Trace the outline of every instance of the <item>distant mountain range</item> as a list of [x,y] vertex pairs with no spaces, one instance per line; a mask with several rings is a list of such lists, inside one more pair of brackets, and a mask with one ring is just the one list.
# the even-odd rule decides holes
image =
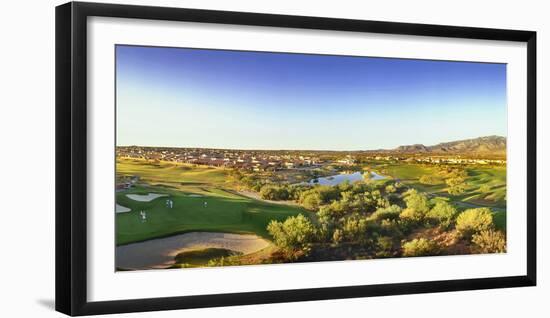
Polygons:
[[506,155],[506,138],[501,136],[486,136],[472,139],[461,140],[441,143],[430,146],[426,146],[422,144],[404,145],[393,149],[385,150],[381,150],[382,152],[401,153],[405,154],[420,153],[449,154],[481,154]]

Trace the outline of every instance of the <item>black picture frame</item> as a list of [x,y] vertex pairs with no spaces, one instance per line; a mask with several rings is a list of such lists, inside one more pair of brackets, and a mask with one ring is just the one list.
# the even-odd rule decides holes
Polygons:
[[[224,306],[376,296],[529,286],[536,286],[536,32],[511,30],[357,20],[205,10],[161,7],[72,2],[56,7],[56,227],[56,310],[69,315],[84,315]],[[253,292],[224,294],[91,302],[87,302],[87,219],[86,215],[87,197],[87,70],[87,18],[92,16],[193,22],[343,31],[422,36],[526,42],[527,46],[527,162],[526,170],[527,191],[527,274],[523,276],[403,283],[342,287]]]

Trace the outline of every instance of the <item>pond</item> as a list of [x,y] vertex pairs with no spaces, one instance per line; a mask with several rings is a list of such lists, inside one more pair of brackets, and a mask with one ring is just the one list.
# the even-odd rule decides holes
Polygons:
[[[334,186],[346,181],[353,183],[359,181],[364,180],[364,175],[360,172],[356,172],[354,173],[344,173],[331,176],[318,178],[310,180],[308,184],[314,184],[327,185]],[[388,178],[385,176],[383,176],[374,172],[370,172],[370,180],[382,180]]]

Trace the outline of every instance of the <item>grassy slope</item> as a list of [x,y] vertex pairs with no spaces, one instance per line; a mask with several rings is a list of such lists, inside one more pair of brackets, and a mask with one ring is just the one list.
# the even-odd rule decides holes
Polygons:
[[[443,183],[435,185],[428,185],[422,184],[417,180],[423,175],[429,175],[437,173],[437,169],[429,166],[414,164],[391,164],[389,165],[382,165],[378,168],[381,172],[391,176],[421,191],[429,193],[438,196],[444,196],[448,197],[457,205],[460,210],[473,207],[484,206],[492,208],[494,212],[494,221],[497,228],[505,230],[506,226],[506,167],[496,167],[474,166],[468,168],[468,177],[466,181],[468,185],[465,193],[459,196],[449,196],[446,191],[447,186]],[[486,193],[480,193],[479,188],[484,184],[490,186],[490,191]]]
[[[139,186],[131,190],[117,193],[116,198],[117,203],[132,209],[130,213],[119,213],[116,217],[116,235],[117,245],[123,244],[190,231],[218,231],[240,233],[252,233],[268,238],[266,227],[270,220],[284,220],[289,216],[307,212],[297,207],[271,204],[233,194],[223,190],[225,179],[225,171],[220,169],[210,169],[199,167],[190,169],[186,166],[167,164],[155,166],[140,162],[125,160],[117,162],[117,172],[122,174],[139,175],[144,182],[163,185],[149,186]],[[166,197],[156,199],[150,202],[140,202],[132,200],[125,196],[129,193],[150,193],[167,193],[174,202],[173,210],[165,206]],[[140,210],[147,211],[147,221],[143,223],[138,215]],[[198,194],[202,197],[189,196]],[[203,205],[207,201],[207,208]]]

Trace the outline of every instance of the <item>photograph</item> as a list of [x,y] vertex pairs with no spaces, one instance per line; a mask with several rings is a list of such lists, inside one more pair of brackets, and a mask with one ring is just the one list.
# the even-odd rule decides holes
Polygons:
[[115,271],[130,271],[250,265],[260,265],[334,261],[367,262],[378,259],[418,257],[467,257],[472,254],[507,253],[507,63],[418,59],[385,56],[361,56],[115,44],[115,102],[115,183],[113,212],[115,220]]

